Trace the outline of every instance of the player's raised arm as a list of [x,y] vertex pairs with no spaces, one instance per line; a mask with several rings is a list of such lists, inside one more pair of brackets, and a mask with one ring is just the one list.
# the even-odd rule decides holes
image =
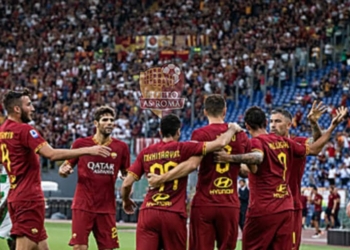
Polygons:
[[85,147],[74,149],[55,149],[53,148],[48,144],[47,143],[41,147],[38,151],[40,155],[53,161],[63,160],[75,158],[79,157],[83,155],[99,155],[104,157],[108,157],[110,154],[111,149],[109,147],[98,145],[90,147]]
[[319,118],[326,112],[327,108],[326,106],[322,105],[324,103],[320,102],[317,105],[317,101],[314,101],[311,109],[307,117],[310,122],[312,133],[312,138],[309,138],[309,142],[313,143],[311,142],[318,140],[322,135],[322,131],[318,123]]
[[311,144],[310,147],[309,154],[312,155],[318,155],[318,154],[326,144],[329,140],[332,134],[332,133],[335,129],[344,119],[347,114],[348,110],[346,107],[341,107],[336,110],[336,115],[333,119],[330,126],[329,127],[318,140]]
[[202,159],[202,156],[192,156],[192,157],[188,159],[188,160],[181,163],[177,166],[171,170],[161,175],[153,174],[155,173],[150,173],[147,175],[149,184],[152,187],[158,187],[162,184],[168,181],[170,181],[186,176],[196,169],[199,166]]

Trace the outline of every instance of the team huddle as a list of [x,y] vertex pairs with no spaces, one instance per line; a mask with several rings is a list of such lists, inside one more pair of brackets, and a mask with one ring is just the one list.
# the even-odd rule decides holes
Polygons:
[[[204,102],[204,111],[210,125],[194,130],[191,141],[179,143],[181,122],[176,115],[171,114],[161,118],[160,129],[162,141],[143,150],[137,157],[136,161],[130,166],[130,153],[127,144],[111,137],[116,113],[111,107],[102,106],[96,110],[94,116],[95,134],[89,137],[76,139],[71,149],[53,149],[34,128],[27,124],[31,120],[34,110],[28,90],[20,92],[10,91],[5,96],[3,103],[9,117],[0,127],[1,162],[7,171],[9,190],[8,195],[0,201],[3,208],[7,208],[12,222],[11,232],[7,234],[15,241],[9,241],[9,246],[13,249],[30,250],[35,249],[44,250],[49,249],[46,231],[44,226],[45,210],[44,196],[41,187],[40,166],[37,153],[53,161],[65,160],[58,170],[61,177],[67,177],[73,172],[74,166],[78,166],[78,181],[72,207],[72,236],[68,244],[76,250],[88,250],[88,236],[92,230],[99,250],[119,249],[116,217],[115,183],[119,172],[125,177],[121,191],[124,211],[129,214],[134,213],[136,205],[130,198],[133,183],[146,175],[151,187],[145,197],[139,213],[136,235],[136,250],[184,250],[188,247],[192,250],[212,250],[216,247],[221,250],[235,249],[238,235],[239,213],[240,204],[237,193],[237,180],[239,175],[249,173],[250,200],[243,231],[243,249],[299,249],[301,237],[302,207],[300,201],[300,185],[307,155],[317,155],[330,138],[332,133],[347,114],[347,108],[339,108],[328,129],[322,133],[317,122],[326,109],[321,103],[314,103],[308,116],[313,132],[313,138],[290,137],[288,132],[292,122],[292,115],[284,109],[275,109],[270,116],[270,134],[266,129],[268,123],[264,110],[255,106],[246,110],[244,118],[245,126],[252,138],[248,137],[241,127],[234,123],[225,124],[226,106],[225,100],[220,95],[209,95]],[[190,212],[189,244],[187,238],[187,228],[186,197],[187,175],[198,168],[198,181]]]

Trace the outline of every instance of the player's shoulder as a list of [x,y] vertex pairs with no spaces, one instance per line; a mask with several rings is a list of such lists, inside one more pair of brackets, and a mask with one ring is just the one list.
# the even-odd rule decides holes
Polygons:
[[124,142],[120,140],[115,138],[110,138],[112,139],[111,144],[111,146],[116,147],[128,148],[128,145]]
[[75,147],[80,146],[90,146],[94,145],[94,143],[91,136],[87,136],[89,137],[80,137],[76,139],[73,143],[73,144]]

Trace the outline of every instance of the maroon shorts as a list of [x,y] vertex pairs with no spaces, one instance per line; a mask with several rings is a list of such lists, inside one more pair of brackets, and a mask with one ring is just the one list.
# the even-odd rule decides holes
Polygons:
[[284,211],[279,213],[256,217],[247,217],[246,220],[243,232],[242,247],[243,250],[260,250],[267,249],[271,250],[292,249],[293,215],[294,211]]
[[302,214],[303,210],[301,209],[299,209],[294,211],[293,228],[293,248],[294,250],[298,250],[300,248],[302,231]]
[[40,242],[47,239],[46,231],[44,226],[45,214],[45,201],[19,201],[17,202],[8,202],[8,209],[12,223],[11,235],[21,237],[19,236],[24,236],[28,238],[32,241],[38,244]]
[[190,250],[210,250],[214,249],[215,241],[217,242],[217,250],[235,249],[238,235],[239,208],[227,207],[191,207],[190,228]]
[[94,213],[82,210],[76,209],[72,209],[72,237],[69,243],[70,246],[79,245],[88,245],[88,240],[90,232],[92,231],[96,241],[99,250],[108,249],[119,248],[119,241],[117,232],[115,214]]
[[186,228],[186,219],[178,213],[163,210],[151,209],[142,209],[139,214],[137,227],[136,234],[136,250],[156,250],[160,249],[173,250],[186,250],[187,229]]

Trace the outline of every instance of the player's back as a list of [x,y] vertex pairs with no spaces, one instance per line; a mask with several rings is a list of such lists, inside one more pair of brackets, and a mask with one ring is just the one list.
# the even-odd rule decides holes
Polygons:
[[257,174],[249,174],[250,198],[250,202],[248,212],[249,216],[262,216],[266,214],[272,214],[294,209],[293,201],[288,184],[291,172],[290,169],[293,163],[293,156],[305,154],[305,147],[297,148],[295,143],[289,139],[278,136],[274,134],[264,134],[256,137],[251,140],[252,151],[261,151],[264,155],[263,163],[259,164]]
[[[306,157],[302,157],[298,158],[297,157],[293,157],[293,164],[291,168],[291,174],[289,180],[289,184],[291,192],[293,197],[294,203],[294,208],[297,209],[302,209],[303,207],[301,200],[301,183],[303,174],[305,169],[306,161]],[[303,137],[292,137],[291,139],[296,142],[302,144],[306,144],[308,139],[309,138]]]
[[38,132],[29,125],[24,123],[20,123],[7,119],[0,127],[0,139],[1,159],[10,179],[10,190],[8,200],[9,202],[18,201],[35,201],[44,199],[43,193],[41,187],[39,156],[35,153],[47,142],[38,134]]
[[[144,174],[152,173],[161,174],[165,173],[176,167],[180,163],[186,160],[193,155],[197,155],[202,154],[202,151],[205,150],[204,143],[186,142],[179,142],[175,141],[165,142],[162,141],[143,150],[138,156],[134,164],[130,167],[129,172],[135,176],[138,180]],[[149,190],[147,193],[143,203],[141,209],[148,209],[150,208],[164,210],[181,213],[185,218],[186,216],[185,204],[186,196],[187,177],[184,177],[165,183],[159,188]]]
[[[214,153],[210,153],[203,157],[201,162],[198,174],[198,180],[195,195],[192,202],[192,206],[230,206],[239,208],[240,206],[237,191],[237,180],[240,167],[240,164],[226,163],[214,163]],[[210,141],[214,140],[228,129],[228,125],[224,123],[220,124],[212,124],[195,130],[192,135],[192,140],[201,141]],[[243,131],[233,136],[231,142],[223,148],[230,154],[242,154],[250,151],[250,142],[247,136]]]
[[[130,163],[130,157],[127,145],[125,143],[114,138],[111,138],[105,145],[112,149],[109,157],[96,156],[90,155],[85,155],[75,159],[67,160],[73,167],[76,163],[78,166],[78,180],[72,208],[77,209],[81,209],[86,211],[104,213],[115,213],[116,206],[115,203],[115,182],[117,178],[119,170],[128,168]],[[90,137],[80,138],[73,143],[72,148],[90,147],[98,144],[91,135]]]

